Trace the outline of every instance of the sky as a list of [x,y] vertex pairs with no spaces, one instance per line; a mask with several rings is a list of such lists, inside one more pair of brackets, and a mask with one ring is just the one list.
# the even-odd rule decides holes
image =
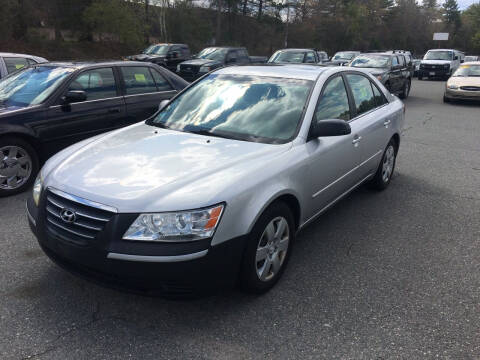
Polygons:
[[480,1],[478,0],[457,0],[458,4],[459,4],[459,8],[460,10],[464,10],[474,3],[478,3]]

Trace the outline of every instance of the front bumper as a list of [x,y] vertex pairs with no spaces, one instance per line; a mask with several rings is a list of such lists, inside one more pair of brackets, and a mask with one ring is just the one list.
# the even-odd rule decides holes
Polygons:
[[449,89],[447,88],[445,92],[445,96],[450,99],[474,100],[480,100],[480,91],[469,91],[458,89],[459,90]]
[[87,244],[79,244],[66,238],[64,234],[57,234],[50,228],[46,215],[46,200],[43,192],[38,209],[31,198],[27,201],[27,215],[30,227],[44,252],[58,265],[71,272],[100,284],[119,289],[152,295],[175,296],[193,296],[233,287],[238,276],[246,238],[242,236],[212,247],[210,239],[186,243],[151,243],[120,240],[123,234],[137,214],[115,214],[102,231]]

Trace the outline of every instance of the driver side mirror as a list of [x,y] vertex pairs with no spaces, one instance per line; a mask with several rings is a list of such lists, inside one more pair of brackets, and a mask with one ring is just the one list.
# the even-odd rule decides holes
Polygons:
[[86,101],[87,99],[87,95],[85,91],[81,90],[69,90],[62,98],[63,103],[66,104],[81,102]]
[[162,100],[159,105],[158,108],[159,111],[163,110],[168,104],[169,104],[170,100]]
[[460,57],[456,56],[455,55],[454,60],[458,60],[459,58]]
[[314,119],[311,126],[309,134],[309,140],[320,137],[341,136],[351,134],[351,128],[348,122],[338,119],[334,119],[318,120]]

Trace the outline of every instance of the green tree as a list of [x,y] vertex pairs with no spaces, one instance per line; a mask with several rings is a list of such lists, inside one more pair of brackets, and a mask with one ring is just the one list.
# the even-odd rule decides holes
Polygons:
[[443,7],[444,13],[444,17],[445,21],[448,25],[453,26],[457,29],[460,25],[460,12],[458,8],[458,4],[456,0],[446,0],[442,7]]

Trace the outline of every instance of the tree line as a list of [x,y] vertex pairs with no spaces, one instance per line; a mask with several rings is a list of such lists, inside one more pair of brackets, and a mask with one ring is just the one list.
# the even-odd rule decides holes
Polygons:
[[[414,0],[41,0],[0,0],[2,15],[0,22],[0,51],[24,51],[52,58],[91,58],[116,57],[138,51],[150,42],[175,42],[189,44],[193,53],[208,45],[237,45],[246,46],[252,55],[268,55],[282,47],[311,47],[326,51],[330,54],[340,50],[360,50],[405,49],[421,55],[429,48],[442,47],[457,48],[473,54],[480,54],[480,4],[474,4],[465,10],[459,11],[457,0],[447,0],[441,5],[435,0],[425,0],[421,3]],[[450,32],[450,39],[440,44],[432,40],[433,32]]]

